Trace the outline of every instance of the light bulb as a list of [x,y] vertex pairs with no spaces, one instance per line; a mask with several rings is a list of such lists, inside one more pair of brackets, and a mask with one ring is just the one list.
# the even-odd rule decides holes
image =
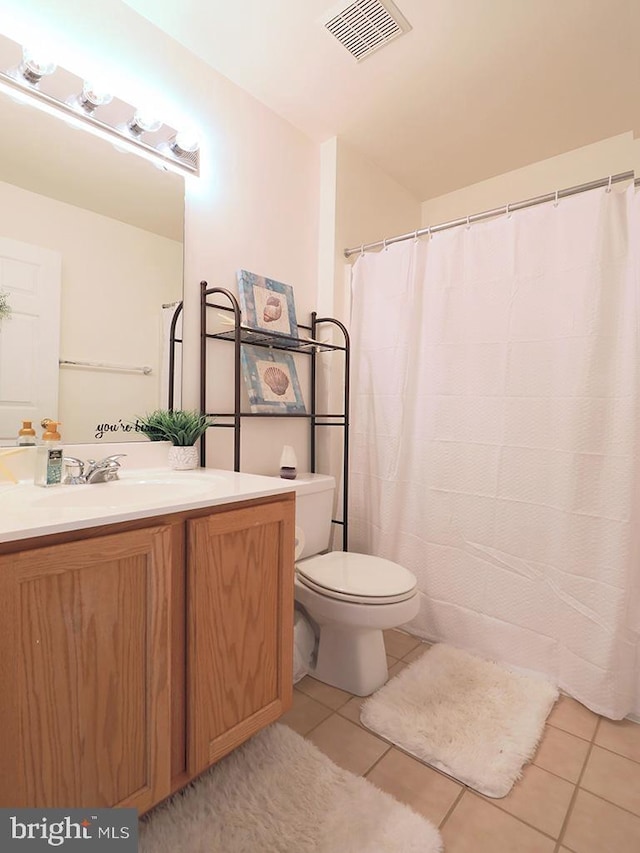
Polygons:
[[133,117],[128,124],[130,131],[136,135],[140,135],[144,132],[157,132],[162,126],[163,122],[156,117],[152,113],[148,113],[143,110],[137,109]]
[[198,151],[199,147],[199,141],[196,135],[190,131],[183,131],[177,133],[175,137],[171,140],[170,145],[171,150],[176,154],[180,156]]
[[84,81],[82,92],[78,97],[78,102],[82,108],[89,112],[93,112],[97,107],[107,105],[113,100],[113,96],[106,87],[101,82]]
[[33,85],[37,85],[42,77],[50,75],[54,73],[57,67],[56,63],[50,58],[44,50],[32,48],[23,47],[23,59],[19,71],[26,80]]

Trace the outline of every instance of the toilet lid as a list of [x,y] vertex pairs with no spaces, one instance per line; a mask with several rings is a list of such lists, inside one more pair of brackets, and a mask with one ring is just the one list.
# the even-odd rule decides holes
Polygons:
[[300,580],[310,587],[329,596],[374,603],[388,603],[405,600],[414,593],[416,586],[416,577],[405,568],[391,561],[375,556],[336,551],[306,559],[296,564],[297,572]]

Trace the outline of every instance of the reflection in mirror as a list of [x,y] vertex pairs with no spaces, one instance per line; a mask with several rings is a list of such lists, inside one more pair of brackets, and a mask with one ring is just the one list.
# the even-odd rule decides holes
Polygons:
[[142,435],[123,429],[138,416],[166,404],[167,384],[165,342],[169,306],[182,299],[184,179],[133,155],[119,152],[109,143],[67,125],[63,122],[0,94],[0,292],[7,292],[12,316],[0,322],[0,444],[14,444],[23,420],[31,420],[39,436],[42,417],[60,420],[63,443],[144,439]]

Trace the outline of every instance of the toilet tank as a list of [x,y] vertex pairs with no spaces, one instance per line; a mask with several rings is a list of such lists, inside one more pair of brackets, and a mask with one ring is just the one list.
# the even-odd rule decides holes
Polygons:
[[331,533],[331,523],[333,508],[335,485],[335,480],[332,476],[308,473],[299,475],[293,483],[296,493],[296,538],[298,542],[296,549],[296,560],[321,553],[329,548]]

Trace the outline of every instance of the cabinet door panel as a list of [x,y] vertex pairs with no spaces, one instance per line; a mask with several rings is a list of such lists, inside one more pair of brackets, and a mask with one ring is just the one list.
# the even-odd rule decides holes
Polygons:
[[134,806],[145,809],[169,792],[169,623],[168,604],[171,562],[171,537],[169,527],[158,527],[0,557],[0,611],[2,615],[4,656],[0,661],[0,682],[13,685],[11,696],[0,701],[0,739],[3,753],[17,771],[16,778],[0,780],[0,806]]
[[258,507],[228,511],[188,522],[188,601],[187,620],[188,642],[188,744],[189,772],[196,773],[208,766],[268,723],[278,718],[291,702],[292,682],[293,568],[293,501],[279,501]]

